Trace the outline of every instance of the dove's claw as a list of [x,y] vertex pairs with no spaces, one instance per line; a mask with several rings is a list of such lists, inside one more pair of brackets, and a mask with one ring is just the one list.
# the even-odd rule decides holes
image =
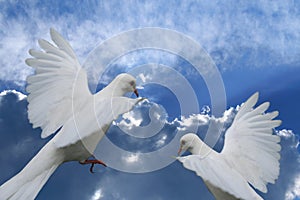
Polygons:
[[90,172],[93,173],[94,173],[93,170],[94,164],[93,162],[90,168]]
[[108,166],[103,162],[104,161],[98,160],[94,159],[96,160],[90,160],[80,161],[79,163],[84,165],[85,164],[91,164],[90,171],[92,173],[94,173],[93,170],[94,165],[96,164],[100,164],[106,167]]

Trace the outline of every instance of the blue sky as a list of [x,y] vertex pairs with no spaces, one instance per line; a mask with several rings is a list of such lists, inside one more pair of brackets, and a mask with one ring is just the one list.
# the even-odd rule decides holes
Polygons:
[[[142,153],[154,151],[168,145],[176,134],[192,129],[196,122],[200,123],[198,134],[203,137],[208,121],[224,122],[228,127],[235,113],[235,108],[256,91],[260,92],[260,102],[271,101],[271,110],[279,110],[283,122],[276,132],[282,137],[281,170],[278,182],[268,187],[269,193],[261,195],[266,199],[300,199],[300,171],[298,139],[300,131],[298,102],[300,101],[300,42],[300,3],[295,1],[173,1],[90,1],[0,1],[0,66],[0,132],[1,136],[0,145],[1,152],[0,157],[1,168],[0,185],[19,171],[49,139],[44,140],[39,137],[40,129],[33,129],[27,119],[27,101],[21,94],[25,94],[26,77],[34,72],[23,62],[28,56],[28,49],[37,48],[37,39],[42,38],[49,40],[49,28],[52,27],[59,31],[72,45],[81,63],[85,63],[89,53],[104,41],[122,32],[136,28],[155,27],[171,29],[186,35],[201,45],[214,61],[223,79],[227,103],[225,115],[218,120],[207,115],[212,113],[192,113],[182,118],[176,97],[168,88],[153,84],[145,85],[140,91],[141,95],[149,98],[150,102],[142,104],[131,113],[120,118],[109,130],[108,137],[116,145],[134,152],[125,162],[129,162],[139,158]],[[199,177],[184,168],[177,162],[172,163],[166,167],[153,172],[136,174],[123,172],[109,167],[105,169],[96,165],[95,174],[90,174],[87,166],[82,166],[74,161],[61,166],[53,175],[40,193],[37,199],[181,199],[213,199]],[[118,73],[129,71],[142,64],[149,63],[156,63],[169,66],[177,70],[189,81],[197,96],[200,110],[203,106],[211,106],[208,90],[201,76],[197,75],[190,64],[178,56],[155,50],[144,50],[125,55],[112,63],[99,82],[98,89],[102,88]],[[164,116],[159,119],[166,123],[155,136],[143,139],[131,137],[122,131],[140,125],[147,125],[149,121],[148,111],[151,102],[164,108]],[[219,151],[222,147],[222,138],[215,147]],[[15,90],[20,92],[4,92],[6,90]]]

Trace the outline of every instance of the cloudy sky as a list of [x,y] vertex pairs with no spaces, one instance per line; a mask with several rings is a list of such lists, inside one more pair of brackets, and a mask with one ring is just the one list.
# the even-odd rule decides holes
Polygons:
[[[121,55],[107,66],[101,77],[96,77],[98,83],[90,82],[98,90],[102,88],[119,73],[128,72],[137,76],[140,94],[148,99],[132,111],[114,122],[107,135],[111,142],[128,153],[114,156],[122,163],[122,170],[115,166],[104,168],[100,166],[95,167],[96,174],[89,174],[89,166],[82,166],[76,162],[64,163],[52,176],[36,199],[127,199],[213,199],[200,178],[193,173],[183,168],[179,162],[173,162],[171,156],[176,154],[176,137],[194,129],[200,137],[204,138],[210,122],[216,127],[224,123],[223,132],[230,125],[239,105],[255,92],[260,91],[260,102],[271,101],[270,110],[278,110],[283,123],[275,132],[282,137],[281,166],[280,176],[274,185],[268,185],[268,194],[258,193],[266,199],[291,200],[300,199],[300,168],[299,145],[300,127],[299,121],[300,83],[300,2],[291,0],[283,1],[197,1],[146,1],[67,1],[0,1],[0,58],[0,132],[1,136],[0,145],[0,185],[24,167],[27,163],[50,138],[40,139],[40,129],[33,129],[27,118],[26,77],[35,72],[24,63],[30,48],[38,48],[37,41],[40,37],[50,41],[49,28],[54,27],[69,41],[82,65],[86,66],[93,61],[96,67],[87,69],[93,74],[97,67],[91,55],[105,42],[129,30],[134,30],[138,28],[155,27],[177,32],[199,44],[215,64],[222,80],[226,97],[226,103],[221,115],[211,117],[214,105],[209,87],[203,74],[198,74],[191,62],[184,57],[157,49],[141,49]],[[170,151],[161,153],[152,163],[147,163],[142,157],[148,153],[160,151],[170,146]],[[222,149],[223,135],[216,143],[214,147],[218,152]],[[154,130],[149,126],[153,120],[160,129]],[[129,170],[140,170],[141,173],[133,173]],[[181,47],[185,45],[174,41],[177,46]],[[188,53],[192,54],[197,51],[192,50]],[[163,43],[163,38],[157,38]],[[187,96],[182,95],[183,90]]]

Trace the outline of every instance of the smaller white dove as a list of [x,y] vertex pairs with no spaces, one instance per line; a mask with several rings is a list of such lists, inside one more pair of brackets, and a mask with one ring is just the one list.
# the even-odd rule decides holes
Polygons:
[[238,199],[251,200],[262,200],[263,198],[257,194],[251,186],[262,192],[266,193],[267,189],[266,185],[269,183],[274,183],[278,177],[280,168],[279,163],[280,156],[279,152],[281,149],[279,136],[273,134],[273,129],[281,124],[281,120],[272,120],[279,115],[277,111],[265,113],[270,104],[268,101],[255,108],[254,107],[258,99],[258,93],[255,93],[242,105],[236,115],[232,124],[225,133],[224,147],[220,153],[217,152],[204,143],[195,133],[189,133],[183,136],[180,141],[180,147],[178,154],[182,151],[190,151],[192,155],[176,158],[183,163],[184,167],[195,172],[201,177],[209,190],[217,200],[234,200]]

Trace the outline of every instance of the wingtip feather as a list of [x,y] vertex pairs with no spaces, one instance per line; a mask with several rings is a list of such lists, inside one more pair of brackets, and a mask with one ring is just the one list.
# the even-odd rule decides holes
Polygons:
[[41,138],[44,139],[48,137],[49,136],[46,132],[46,131],[43,130],[41,134]]
[[277,111],[272,111],[274,112],[270,113],[272,116],[272,118],[270,119],[272,119],[276,118],[279,114],[279,112]]
[[272,120],[278,123],[276,123],[277,126],[276,127],[280,126],[282,124],[282,120]]
[[32,66],[33,58],[27,58],[25,61],[25,62],[28,66]]
[[44,50],[47,51],[48,48],[51,47],[49,48],[54,47],[52,44],[47,41],[43,39],[39,39],[38,42],[39,46]]
[[259,96],[259,92],[255,92],[249,99],[251,99],[256,102],[258,101]]
[[33,49],[29,49],[28,53],[32,56],[32,52],[34,52],[34,50]]
[[257,103],[259,96],[259,92],[254,93],[252,96],[250,96],[246,102],[244,104],[245,107],[252,107]]
[[51,38],[57,36],[55,35],[59,35],[60,37],[60,35],[55,29],[51,27],[50,30],[50,34]]
[[50,27],[50,33],[56,32],[56,30],[52,27]]
[[50,35],[52,40],[57,46],[57,47],[65,52],[71,57],[74,59],[77,59],[72,47],[71,46],[68,41],[66,41],[62,35],[58,32],[52,28],[50,30]]
[[247,112],[251,110],[249,109],[252,109],[257,102],[258,101],[259,93],[257,92],[255,93],[246,100],[242,105],[240,109],[235,117],[236,120],[238,120]]

